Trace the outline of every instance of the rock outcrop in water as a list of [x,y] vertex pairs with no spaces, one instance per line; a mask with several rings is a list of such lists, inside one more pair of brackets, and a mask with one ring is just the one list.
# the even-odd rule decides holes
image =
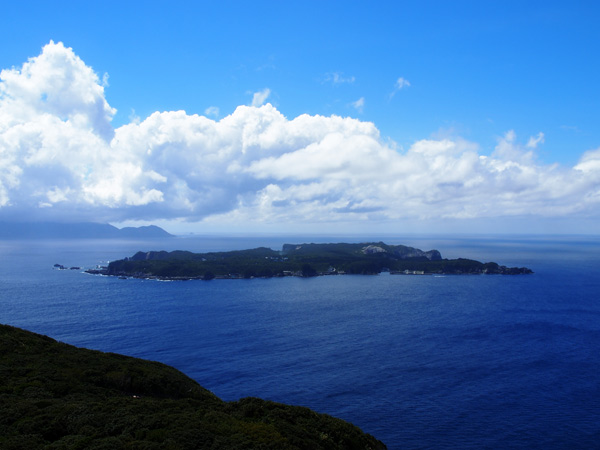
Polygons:
[[31,332],[0,324],[0,448],[5,450],[18,449],[203,449],[386,449],[385,445],[351,424],[306,408],[290,406],[248,397],[235,402],[224,402],[176,369],[162,364],[119,355],[77,348]]

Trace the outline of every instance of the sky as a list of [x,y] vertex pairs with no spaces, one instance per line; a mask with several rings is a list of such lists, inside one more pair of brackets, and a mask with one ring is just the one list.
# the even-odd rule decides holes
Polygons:
[[3,5],[0,24],[0,221],[96,221],[120,226],[156,224],[174,233],[237,232],[372,233],[598,233],[600,214],[600,26],[600,6],[594,1],[416,1],[290,1],[152,2],[21,2]]

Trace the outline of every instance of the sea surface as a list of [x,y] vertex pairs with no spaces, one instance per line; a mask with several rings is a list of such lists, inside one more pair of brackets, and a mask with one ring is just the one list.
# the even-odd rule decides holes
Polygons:
[[[156,360],[178,368],[226,401],[251,396],[308,407],[349,421],[383,441],[391,449],[600,449],[600,238],[587,236],[497,237],[335,236],[315,237],[287,236],[197,236],[150,242],[77,240],[49,241],[0,241],[0,323],[21,327],[73,345]],[[377,276],[346,275],[303,279],[298,278],[164,282],[87,275],[80,270],[55,270],[54,263],[87,268],[149,250],[219,251],[267,246],[278,250],[283,243],[322,242],[361,242],[376,240],[438,250],[447,258],[463,257],[534,269],[534,275],[410,276],[382,274]]]

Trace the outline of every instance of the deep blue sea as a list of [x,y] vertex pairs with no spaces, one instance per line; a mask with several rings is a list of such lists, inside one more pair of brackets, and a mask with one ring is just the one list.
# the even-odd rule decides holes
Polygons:
[[384,442],[391,449],[600,449],[600,238],[587,236],[553,237],[377,237],[385,242],[439,250],[444,258],[464,257],[533,269],[536,274],[524,276],[401,276],[395,275],[203,281],[165,282],[92,276],[77,270],[54,271],[53,264],[88,267],[132,255],[139,250],[167,250],[216,251],[268,246],[279,250],[283,243],[372,241],[373,237],[250,237],[199,236],[148,242],[102,241],[0,241],[0,322],[34,331],[74,345],[159,361],[176,367],[226,401],[251,396],[307,407],[348,420]]

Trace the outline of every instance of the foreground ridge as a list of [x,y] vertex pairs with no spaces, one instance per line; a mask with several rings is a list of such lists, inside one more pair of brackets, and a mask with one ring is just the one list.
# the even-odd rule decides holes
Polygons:
[[245,448],[282,449],[386,449],[385,445],[353,425],[324,414],[319,414],[307,408],[291,406],[249,397],[235,402],[224,402],[176,369],[163,364],[115,354],[77,348],[31,332],[5,325],[0,326],[0,449],[56,449],[60,448],[113,449],[198,449],[202,448],[219,449]]
[[348,244],[344,243],[326,244],[284,244],[280,252],[264,247],[246,250],[224,252],[194,253],[186,251],[161,251],[139,252],[131,257],[112,262],[105,268],[88,270],[87,273],[126,277],[174,280],[226,278],[231,279],[241,278],[294,276],[307,277],[327,275],[360,274],[378,274],[382,272],[389,272],[393,274],[421,275],[432,274],[495,274],[512,275],[533,273],[529,268],[506,267],[493,262],[484,263],[469,259],[442,259],[439,250],[422,251],[416,248],[399,245],[389,245],[382,242],[372,243]]

